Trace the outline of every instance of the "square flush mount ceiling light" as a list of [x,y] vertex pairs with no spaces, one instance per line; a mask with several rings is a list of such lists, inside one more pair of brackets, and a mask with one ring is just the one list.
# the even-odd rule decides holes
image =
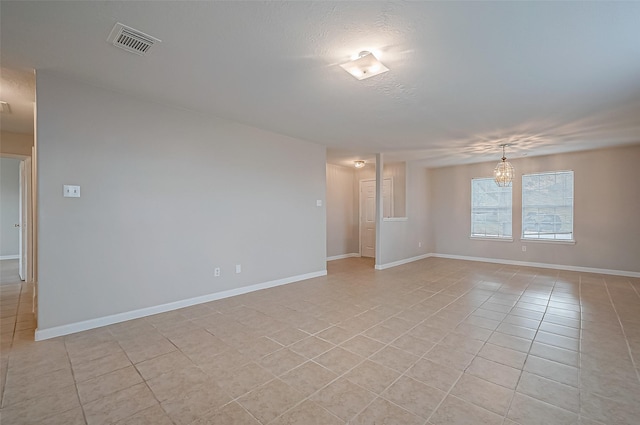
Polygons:
[[340,65],[345,70],[358,80],[361,80],[375,76],[390,70],[385,66],[370,52],[366,51],[361,51],[356,59]]

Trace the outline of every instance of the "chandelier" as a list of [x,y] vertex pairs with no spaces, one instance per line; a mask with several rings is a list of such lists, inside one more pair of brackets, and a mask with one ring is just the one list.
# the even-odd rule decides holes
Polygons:
[[502,161],[498,163],[494,170],[494,179],[496,183],[499,187],[511,187],[515,171],[513,166],[506,160],[505,151],[505,147],[510,146],[506,144],[501,145],[503,152]]

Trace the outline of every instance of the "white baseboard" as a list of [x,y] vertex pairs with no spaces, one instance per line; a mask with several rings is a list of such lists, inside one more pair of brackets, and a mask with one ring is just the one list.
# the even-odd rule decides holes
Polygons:
[[629,277],[640,277],[640,272],[627,271],[607,269],[565,265],[521,261],[501,259],[455,255],[447,254],[430,254],[430,256],[441,258],[485,262],[510,265],[533,267],[582,272],[592,273],[613,275]]
[[325,269],[321,271],[314,272],[271,281],[261,283],[183,300],[112,315],[45,329],[36,329],[35,334],[35,340],[38,341],[79,332],[152,315],[234,296],[296,282],[313,278],[324,276],[328,273]]
[[375,267],[376,270],[382,270],[398,266],[412,262],[420,260],[433,256],[433,254],[429,253],[418,256],[413,257],[392,262],[384,264],[376,264]]
[[328,257],[327,257],[326,261],[331,261],[343,259],[356,257],[360,257],[361,256],[360,253],[348,253],[350,254],[345,254]]
[[18,254],[14,255],[8,255],[0,256],[0,260],[12,260],[19,259],[20,257],[20,255]]

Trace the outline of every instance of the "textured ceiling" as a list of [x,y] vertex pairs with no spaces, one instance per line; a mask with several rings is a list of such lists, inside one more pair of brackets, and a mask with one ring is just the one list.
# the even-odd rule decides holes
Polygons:
[[[4,2],[0,4],[2,65],[16,69],[46,69],[153,101],[223,117],[329,146],[329,160],[339,163],[385,151],[391,159],[418,159],[431,166],[499,159],[499,143],[513,143],[508,156],[537,155],[640,142],[640,2],[118,2]],[[105,40],[117,21],[163,40],[146,58],[111,47]],[[391,71],[364,81],[357,81],[338,66],[362,50],[372,50]]]

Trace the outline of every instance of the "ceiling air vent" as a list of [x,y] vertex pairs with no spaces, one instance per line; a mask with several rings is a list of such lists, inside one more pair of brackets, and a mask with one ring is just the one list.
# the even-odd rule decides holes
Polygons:
[[115,46],[130,52],[140,55],[146,55],[155,44],[162,41],[158,39],[142,32],[126,26],[120,23],[117,23],[112,30],[107,40]]

